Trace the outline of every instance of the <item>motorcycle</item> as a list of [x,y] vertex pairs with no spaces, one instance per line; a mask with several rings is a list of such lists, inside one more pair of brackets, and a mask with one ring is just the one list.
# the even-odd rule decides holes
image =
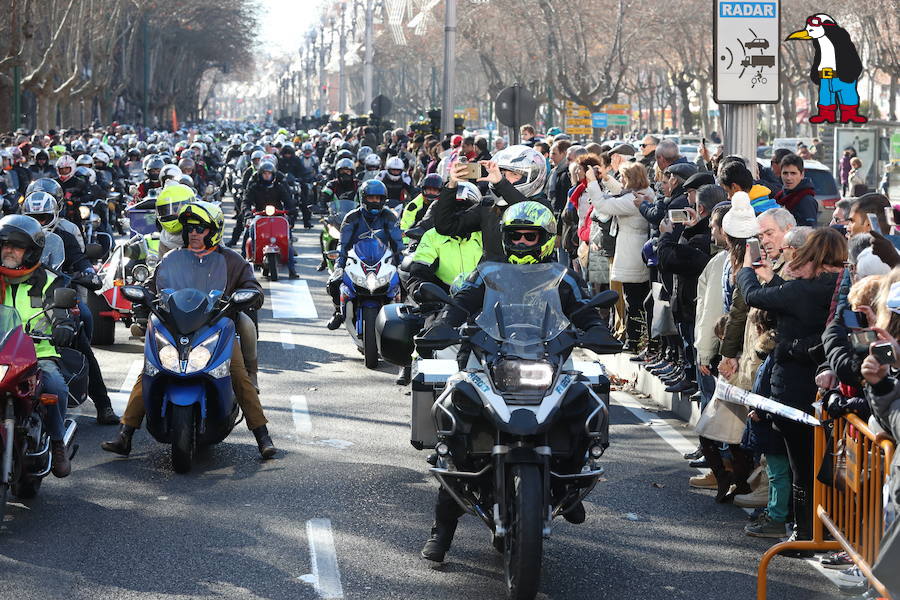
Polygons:
[[100,245],[103,249],[103,256],[107,256],[113,247],[113,238],[104,228],[105,221],[103,212],[108,214],[109,208],[107,200],[99,198],[82,204],[78,208],[82,223],[82,227],[86,243],[91,243]]
[[327,206],[327,215],[323,216],[320,220],[323,226],[322,232],[320,234],[320,246],[323,258],[329,271],[334,270],[334,262],[339,256],[338,246],[340,241],[340,229],[346,214],[357,207],[356,203],[351,200],[344,200],[340,199],[329,202]]
[[246,236],[244,255],[252,262],[255,268],[261,268],[264,276],[271,281],[278,281],[278,264],[286,264],[290,258],[290,224],[286,216],[287,212],[283,210],[277,210],[273,205],[267,205],[264,211],[253,211],[253,219],[246,224],[251,233]]
[[212,445],[223,441],[235,426],[239,410],[234,397],[230,373],[231,354],[236,336],[234,323],[228,315],[257,301],[260,293],[254,290],[238,290],[228,299],[222,294],[227,282],[225,258],[216,252],[198,259],[190,250],[182,249],[171,252],[156,273],[158,297],[154,299],[150,291],[140,286],[122,286],[122,294],[132,303],[146,306],[152,314],[146,335],[143,392],[147,430],[160,443],[171,444],[173,469],[179,473],[189,472],[197,446]]
[[[87,398],[87,369],[83,355],[73,349],[65,348],[60,350],[63,374],[69,386],[69,399],[42,393],[34,340],[49,339],[49,332],[32,331],[32,322],[23,324],[16,310],[0,304],[0,362],[4,374],[0,382],[0,394],[3,398],[3,425],[0,429],[0,522],[2,522],[10,494],[20,499],[33,498],[38,492],[43,479],[50,473],[52,463],[49,436],[45,429],[44,421],[48,405],[66,401],[69,407],[77,406]],[[64,442],[68,458],[73,458],[79,447],[75,443],[77,428],[75,420],[67,417],[64,422]],[[74,290],[61,288],[54,292],[54,308],[75,308],[77,301]],[[29,321],[44,317],[47,311],[43,311]]]
[[394,263],[394,253],[375,236],[360,238],[353,248],[349,250],[340,288],[342,308],[345,326],[364,357],[365,366],[370,369],[376,369],[379,361],[379,353],[376,332],[376,321],[382,307],[399,299],[400,285],[398,270]]
[[[456,361],[420,360],[413,383],[412,442],[417,449],[435,448],[436,460],[430,472],[463,510],[478,517],[492,532],[494,548],[503,554],[508,597],[515,600],[533,599],[539,590],[543,540],[551,535],[553,519],[574,509],[595,486],[605,471],[599,462],[608,446],[608,408],[609,382],[600,363],[573,361],[570,355],[575,347],[585,347],[600,353],[620,352],[621,346],[607,331],[577,332],[562,310],[558,289],[566,270],[560,264],[511,265],[503,263],[483,263],[477,267],[486,284],[482,312],[471,316],[460,331],[448,330],[446,339],[415,337],[419,352],[439,349],[465,341],[470,351],[465,369],[460,371]],[[438,301],[466,310],[435,284],[423,283],[418,293],[429,301]],[[415,335],[414,320],[396,321],[397,348],[408,351],[408,337]],[[584,303],[579,311],[614,305],[618,295],[608,290]],[[392,352],[393,344],[383,340],[383,350]]]

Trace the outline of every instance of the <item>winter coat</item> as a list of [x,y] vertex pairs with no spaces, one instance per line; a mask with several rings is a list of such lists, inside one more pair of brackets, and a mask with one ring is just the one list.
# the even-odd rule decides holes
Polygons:
[[811,181],[807,178],[803,178],[799,184],[792,190],[781,189],[774,197],[778,204],[788,209],[795,218],[797,226],[805,226],[816,227],[818,214],[818,204],[815,198],[815,191]]
[[633,201],[636,196],[630,191],[618,196],[603,194],[597,181],[591,181],[587,187],[587,192],[595,212],[609,215],[615,218],[614,228],[619,229],[615,234],[615,259],[612,265],[610,276],[611,280],[627,283],[640,283],[649,281],[650,274],[641,257],[641,251],[649,236],[649,226],[647,220],[643,218]]
[[564,209],[566,204],[568,191],[572,185],[568,169],[568,162],[564,160],[551,171],[550,186],[548,192],[550,198],[551,206],[555,213],[559,214]]
[[721,284],[722,273],[729,253],[722,251],[714,255],[706,264],[697,282],[697,293],[696,316],[694,334],[694,343],[697,353],[697,362],[701,365],[711,365],[715,357],[719,352],[719,340],[714,333],[715,324],[724,313],[722,297],[723,291]]
[[760,175],[759,184],[768,188],[773,195],[783,188],[783,184],[780,177],[776,176],[771,167],[765,167],[760,170]]
[[810,339],[819,337],[827,320],[838,273],[824,273],[813,279],[799,279],[786,282],[776,275],[765,288],[759,282],[752,268],[745,267],[738,271],[736,280],[748,305],[772,312],[777,320],[777,345],[773,354],[775,363],[771,380],[772,386],[772,398],[811,414],[816,392],[814,379],[817,365],[808,354]]
[[248,218],[252,218],[251,211],[264,211],[267,205],[272,205],[278,210],[285,210],[290,212],[292,209],[292,201],[290,192],[286,185],[276,179],[267,185],[258,179],[258,175],[254,175],[247,189],[244,205],[245,215]]
[[671,306],[675,320],[682,323],[691,323],[695,322],[698,280],[710,257],[711,236],[708,217],[704,217],[695,225],[689,228],[677,225],[674,231],[662,235],[657,246],[657,255],[659,259],[659,268],[674,275],[674,285],[671,297]]
[[[772,414],[757,410],[756,414],[760,417],[759,421],[747,418],[746,427],[740,446],[755,453],[760,453],[768,455],[784,455],[786,451],[784,439],[781,433],[773,427]],[[774,361],[771,355],[759,365],[751,391],[765,397],[771,397],[771,387],[770,383]]]
[[682,187],[679,186],[672,191],[670,196],[658,200],[652,204],[646,201],[642,203],[639,209],[641,214],[651,224],[651,237],[659,237],[659,232],[658,227],[663,218],[667,217],[669,209],[682,209],[689,206],[688,198]]
[[840,162],[840,180],[843,185],[847,185],[849,178],[849,174],[852,168],[850,162],[852,157],[847,155],[842,155]]

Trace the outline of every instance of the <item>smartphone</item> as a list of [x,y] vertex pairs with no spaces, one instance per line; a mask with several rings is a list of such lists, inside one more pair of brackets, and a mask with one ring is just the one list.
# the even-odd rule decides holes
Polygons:
[[481,165],[477,163],[463,163],[466,167],[463,178],[469,180],[476,180],[482,176],[481,168],[482,169]]
[[855,348],[862,349],[868,349],[871,344],[877,341],[877,334],[873,331],[869,329],[860,329],[850,333],[851,342]]
[[668,218],[673,224],[686,223],[690,221],[690,214],[687,210],[681,209],[672,209],[668,211]]
[[762,261],[760,243],[758,239],[754,238],[749,238],[747,241],[747,247],[749,248],[751,260],[751,264],[754,266],[762,266]]
[[892,342],[888,341],[883,341],[872,344],[870,352],[881,365],[890,365],[894,363],[896,359]]
[[842,313],[843,322],[846,327],[852,329],[866,329],[869,325],[865,313],[844,309]]
[[867,217],[870,225],[871,230],[879,234],[883,234],[878,219],[876,215],[871,213],[867,213]]
[[702,139],[702,143],[705,147],[707,144],[707,140],[704,136]]

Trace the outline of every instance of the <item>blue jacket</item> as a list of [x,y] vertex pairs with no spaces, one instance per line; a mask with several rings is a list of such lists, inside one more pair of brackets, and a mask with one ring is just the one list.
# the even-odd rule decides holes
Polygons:
[[344,268],[348,252],[353,247],[363,234],[371,232],[387,246],[391,248],[396,257],[405,247],[402,240],[402,235],[396,215],[389,208],[383,208],[379,214],[373,216],[369,215],[365,208],[359,207],[347,213],[341,226],[339,250],[340,254],[336,262],[337,267]]

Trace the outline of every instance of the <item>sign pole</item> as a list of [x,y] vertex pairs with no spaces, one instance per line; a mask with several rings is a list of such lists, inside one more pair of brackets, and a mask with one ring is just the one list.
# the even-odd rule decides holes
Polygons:
[[759,107],[755,104],[722,104],[724,130],[723,135],[723,142],[725,149],[725,154],[742,156],[747,159],[747,167],[753,173],[754,179],[759,179],[758,165],[756,160],[758,115]]
[[441,132],[442,136],[455,133],[454,112],[454,88],[456,35],[457,23],[457,0],[445,0],[444,50],[443,95],[442,101]]

